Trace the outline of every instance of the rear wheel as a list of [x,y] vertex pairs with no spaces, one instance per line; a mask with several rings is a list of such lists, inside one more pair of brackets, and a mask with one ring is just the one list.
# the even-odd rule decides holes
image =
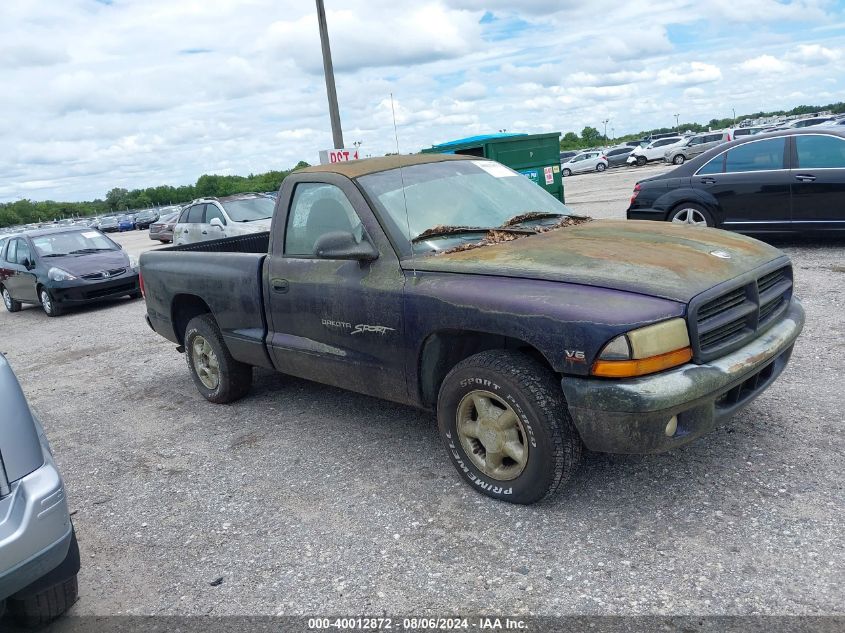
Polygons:
[[189,322],[185,333],[184,342],[186,358],[192,377],[200,393],[208,400],[215,403],[228,403],[244,397],[248,392],[251,386],[253,374],[251,366],[235,360],[231,355],[223,340],[216,322],[211,315],[206,314],[194,318]]
[[73,576],[72,578],[60,584],[33,595],[20,600],[9,599],[8,603],[9,609],[19,623],[26,627],[31,628],[41,627],[62,615],[75,604],[78,598],[78,586],[77,577]]
[[445,379],[439,393],[437,409],[439,430],[453,464],[464,479],[472,488],[495,499],[522,504],[530,504],[549,496],[570,476],[580,459],[581,441],[573,425],[560,387],[549,370],[538,362],[520,353],[493,350],[474,355],[455,366]]
[[699,226],[706,226],[711,227],[715,226],[713,219],[709,212],[700,205],[692,203],[682,203],[676,207],[669,215],[669,219],[672,223]]
[[63,312],[62,307],[55,302],[47,288],[41,287],[39,291],[39,297],[42,308],[47,316],[54,317],[60,316]]
[[2,289],[2,295],[4,304],[7,310],[12,313],[17,312],[21,310],[21,303],[12,299],[12,298],[7,289],[4,286]]
[[603,163],[598,163],[596,167],[596,171],[598,172],[602,172],[606,169],[606,165]]

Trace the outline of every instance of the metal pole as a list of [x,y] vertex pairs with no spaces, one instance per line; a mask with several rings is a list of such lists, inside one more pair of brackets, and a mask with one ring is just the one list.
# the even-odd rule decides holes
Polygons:
[[326,83],[334,147],[339,150],[344,147],[334,75],[327,25],[325,10],[323,0],[316,0],[318,18]]

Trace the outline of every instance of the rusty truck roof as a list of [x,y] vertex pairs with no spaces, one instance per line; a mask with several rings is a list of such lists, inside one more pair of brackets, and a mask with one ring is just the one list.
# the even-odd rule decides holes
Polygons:
[[314,166],[300,170],[296,173],[328,172],[340,174],[352,179],[371,174],[408,166],[454,160],[479,160],[479,157],[463,155],[439,154],[414,154],[412,155],[394,155]]

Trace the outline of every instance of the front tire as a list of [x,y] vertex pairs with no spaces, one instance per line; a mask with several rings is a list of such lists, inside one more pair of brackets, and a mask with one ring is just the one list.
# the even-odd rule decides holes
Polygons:
[[39,290],[39,297],[41,304],[43,310],[48,317],[55,317],[60,316],[63,312],[63,308],[56,303],[47,288],[41,287]]
[[13,300],[7,289],[4,286],[2,289],[2,296],[4,304],[8,312],[12,313],[20,311],[22,306],[20,302]]
[[73,576],[72,578],[60,584],[33,595],[20,600],[9,599],[8,604],[9,610],[14,616],[18,623],[28,628],[42,627],[62,615],[74,605],[78,598],[78,584],[77,577]]
[[567,168],[562,170],[562,174],[564,177],[568,177],[572,175],[572,171],[571,170]]
[[682,165],[685,161],[686,160],[684,155],[680,154],[674,157],[672,161],[674,165]]
[[193,318],[187,325],[184,341],[186,360],[193,379],[200,393],[211,402],[221,404],[235,401],[245,396],[250,389],[253,376],[252,367],[236,360],[232,357],[222,338],[219,328],[211,315],[207,314]]
[[647,162],[647,159],[643,156],[638,156],[636,159],[636,165],[640,167],[645,166]]
[[495,499],[520,504],[530,504],[550,496],[570,477],[580,458],[582,444],[570,416],[560,387],[551,371],[538,362],[520,353],[493,350],[477,354],[456,365],[445,378],[439,393],[437,411],[439,430],[453,464],[464,479],[472,488]]

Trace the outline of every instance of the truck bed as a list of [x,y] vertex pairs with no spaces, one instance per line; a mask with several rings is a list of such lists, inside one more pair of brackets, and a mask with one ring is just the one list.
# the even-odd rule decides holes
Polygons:
[[264,345],[267,328],[264,306],[262,270],[269,243],[269,232],[148,251],[140,259],[149,321],[154,330],[169,340],[181,345],[187,323],[196,313],[207,312],[213,314],[229,349],[236,359],[257,366],[272,367]]

